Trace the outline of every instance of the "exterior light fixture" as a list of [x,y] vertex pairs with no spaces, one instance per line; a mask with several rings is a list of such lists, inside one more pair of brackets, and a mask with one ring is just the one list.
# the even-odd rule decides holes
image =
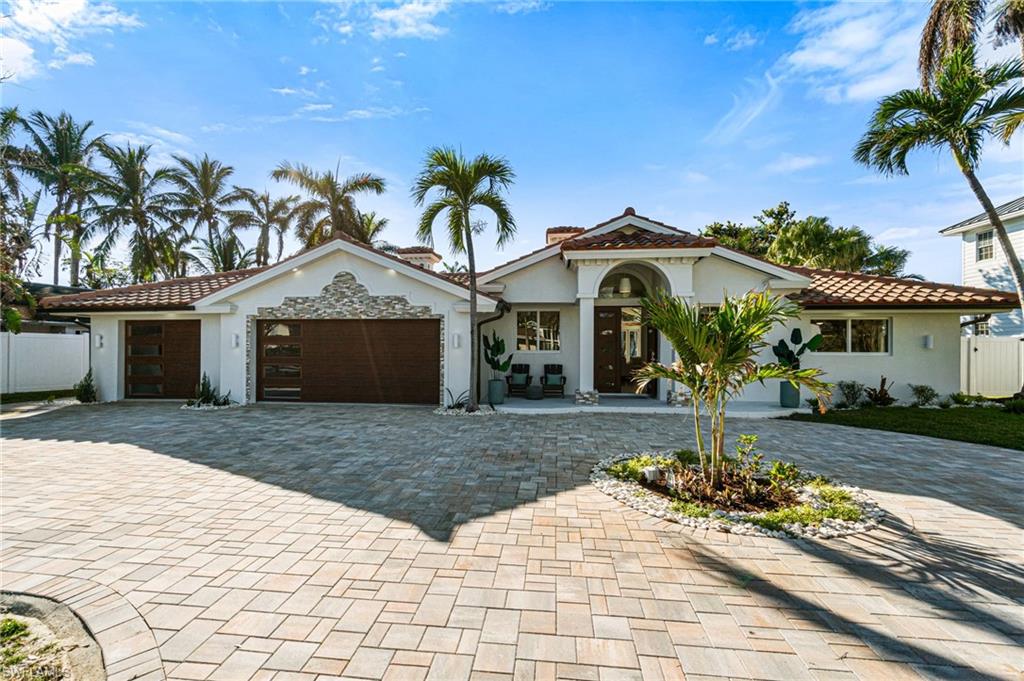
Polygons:
[[238,348],[240,344],[240,338],[238,333],[233,333],[231,339],[231,348]]
[[95,334],[94,341],[94,346],[97,348],[103,348],[103,334]]
[[624,295],[628,297],[632,293],[631,282],[629,276],[622,276],[619,282],[619,292]]
[[461,347],[461,335],[458,333],[452,333],[452,344],[453,348],[457,349]]
[[924,349],[930,350],[934,349],[934,337],[931,333],[923,336],[923,345]]

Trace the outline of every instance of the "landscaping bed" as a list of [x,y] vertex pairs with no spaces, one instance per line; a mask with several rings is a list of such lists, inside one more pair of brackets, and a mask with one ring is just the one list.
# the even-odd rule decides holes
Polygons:
[[689,450],[624,454],[602,460],[592,470],[591,481],[598,489],[633,508],[657,517],[691,527],[749,535],[833,538],[864,532],[876,527],[885,513],[859,488],[840,484],[782,461],[765,462],[755,450],[756,436],[740,436],[735,455],[726,460],[721,479],[716,486],[710,483],[702,469],[698,456]]
[[1024,451],[1024,415],[1011,413],[1002,407],[977,406],[940,409],[925,407],[902,407],[894,406],[882,408],[872,407],[829,411],[824,414],[798,413],[783,418],[791,420],[831,424],[927,436],[965,442],[1002,447]]

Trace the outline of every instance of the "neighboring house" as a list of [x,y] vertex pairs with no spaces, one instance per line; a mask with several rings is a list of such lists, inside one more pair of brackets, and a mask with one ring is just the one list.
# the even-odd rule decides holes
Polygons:
[[[272,266],[45,299],[42,306],[53,314],[90,315],[93,333],[93,372],[102,399],[191,396],[202,371],[241,402],[271,401],[441,403],[445,389],[456,395],[467,389],[470,337],[468,275],[432,272],[436,255],[407,251],[419,264],[343,239],[336,239]],[[634,392],[629,372],[648,358],[672,362],[672,349],[664,338],[632,320],[642,295],[659,288],[705,305],[717,305],[724,296],[765,289],[791,297],[806,308],[796,324],[810,332],[819,328],[827,340],[819,352],[805,356],[804,366],[821,366],[830,381],[855,380],[876,385],[883,374],[896,382],[896,396],[908,396],[907,383],[926,383],[945,393],[959,390],[960,315],[1007,311],[1017,303],[1015,294],[976,288],[776,265],[626,210],[623,214],[591,228],[552,228],[544,248],[478,275],[482,330],[503,336],[517,363],[528,363],[536,382],[547,364],[561,364],[568,394],[592,402],[601,394]],[[745,400],[777,400],[776,384],[748,389]],[[650,396],[665,400],[673,387],[662,382]],[[774,339],[790,332],[780,327]]]
[[[962,262],[962,278],[964,285],[985,287],[1008,291],[1016,291],[1010,273],[1008,257],[1001,245],[987,216],[983,213],[939,231],[943,236],[957,236],[961,238]],[[1018,309],[994,315],[989,319],[964,327],[967,331],[981,335],[1004,336],[1024,336],[1024,320]],[[996,211],[1002,220],[1018,257],[1024,255],[1024,195],[997,207]]]

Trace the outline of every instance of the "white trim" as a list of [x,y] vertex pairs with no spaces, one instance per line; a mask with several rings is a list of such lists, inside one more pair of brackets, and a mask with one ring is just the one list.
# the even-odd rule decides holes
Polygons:
[[579,260],[625,260],[682,259],[693,261],[711,255],[715,249],[707,248],[689,248],[685,248],[629,249],[597,249],[567,250],[564,254],[565,259],[570,261]]
[[[949,227],[939,230],[940,235],[947,236],[961,235],[979,228],[994,227],[986,216],[983,216],[973,222],[957,227]],[[1015,212],[999,216],[1004,225],[1007,221],[1016,219],[1024,216],[1024,210],[1020,210]]]
[[796,273],[784,268],[737,251],[720,247],[715,247],[712,254],[748,267],[757,271],[772,275],[778,280],[780,279],[791,283],[800,288],[804,288],[810,285],[811,278]]
[[[341,239],[337,239],[305,252],[295,257],[272,266],[264,271],[216,291],[194,303],[195,311],[206,311],[214,304],[262,284],[288,272],[298,269],[335,251],[341,251],[368,261],[385,268],[394,270],[426,284],[468,301],[470,292],[464,287],[432,274],[413,264],[376,253],[366,248],[351,244]],[[495,305],[494,299],[478,295],[478,304]]]

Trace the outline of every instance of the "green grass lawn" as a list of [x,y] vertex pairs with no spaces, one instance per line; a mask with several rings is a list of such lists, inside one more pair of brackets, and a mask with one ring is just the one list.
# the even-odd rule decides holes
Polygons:
[[44,401],[50,398],[74,397],[75,393],[74,389],[68,389],[64,390],[56,390],[32,392],[11,393],[0,395],[0,403],[6,404],[10,404],[33,401]]
[[1000,408],[992,407],[933,409],[891,407],[848,410],[832,410],[823,415],[800,413],[785,418],[792,420],[824,423],[929,436],[953,440],[1024,450],[1024,416],[1007,413]]

